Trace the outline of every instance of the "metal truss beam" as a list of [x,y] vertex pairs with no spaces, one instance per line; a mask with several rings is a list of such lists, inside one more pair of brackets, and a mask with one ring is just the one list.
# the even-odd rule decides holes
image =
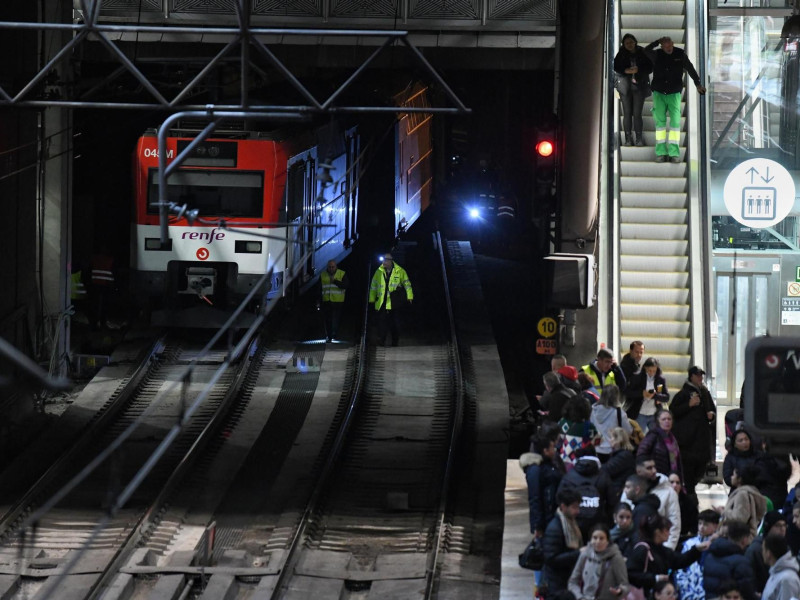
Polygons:
[[[211,105],[185,104],[186,97],[224,60],[229,62],[237,47],[241,77],[238,103],[212,106],[218,110],[263,113],[350,113],[417,112],[463,114],[470,111],[416,46],[411,43],[406,30],[304,29],[251,27],[249,19],[249,0],[236,0],[238,27],[155,26],[103,24],[97,22],[103,0],[78,0],[85,22],[75,24],[14,22],[0,22],[0,30],[72,32],[73,36],[19,91],[11,92],[0,86],[0,107],[41,108],[153,109],[170,112],[207,110]],[[341,86],[326,98],[317,98],[284,63],[259,38],[266,36],[341,37],[359,36],[382,40],[379,46],[350,76]],[[338,106],[334,103],[384,50],[391,46],[403,46],[417,67],[442,89],[451,106],[419,109],[403,107],[369,106]],[[224,47],[212,57],[185,87],[171,99],[164,96],[157,87],[112,39],[113,34],[168,34],[174,40],[199,34],[206,36],[219,36]],[[106,48],[120,67],[107,77],[105,83],[109,83],[125,71],[133,76],[152,99],[144,102],[123,102],[92,100],[85,97],[45,99],[37,96],[37,91],[53,68],[88,40],[96,41]],[[251,68],[256,68],[251,62],[251,51],[265,60],[299,93],[307,104],[297,106],[252,104],[249,100]],[[98,96],[98,86],[94,86],[90,93]]]

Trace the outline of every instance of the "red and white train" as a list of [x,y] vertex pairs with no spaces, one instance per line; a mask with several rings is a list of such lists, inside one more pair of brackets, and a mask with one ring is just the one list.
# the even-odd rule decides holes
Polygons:
[[[313,283],[331,258],[338,261],[347,255],[357,239],[359,183],[362,171],[360,139],[355,127],[346,130],[333,123],[313,131],[294,136],[236,131],[203,141],[168,179],[167,201],[197,212],[200,219],[190,224],[185,217],[170,216],[168,244],[161,244],[158,199],[158,144],[155,130],[139,138],[134,158],[135,213],[132,224],[131,277],[135,296],[160,299],[165,308],[183,308],[208,303],[224,309],[238,303],[270,268],[273,272],[267,297],[301,291]],[[410,228],[429,204],[432,176],[431,113],[401,113],[395,122],[395,156],[394,207],[387,205],[384,210],[394,212],[395,236]],[[175,130],[167,138],[167,163],[195,139],[191,132]],[[425,88],[417,85],[395,98],[399,106],[428,107]],[[222,219],[234,225],[235,230],[212,225]],[[257,237],[249,232],[270,236]]]
[[[309,134],[288,138],[260,133],[242,133],[208,139],[200,143],[167,181],[168,201],[195,211],[205,223],[190,224],[185,217],[170,216],[168,244],[161,244],[158,201],[158,144],[155,131],[139,138],[134,159],[135,216],[133,221],[131,263],[135,293],[147,296],[164,298],[171,307],[185,306],[198,297],[223,308],[245,296],[265,273],[273,269],[268,298],[284,292],[283,282],[293,273],[299,287],[308,282],[332,259],[339,261],[348,254],[357,237],[356,224],[358,202],[359,138],[354,128],[341,132],[331,125]],[[168,163],[194,139],[187,134],[167,136]],[[207,224],[221,219],[236,225],[229,229]],[[318,181],[318,174],[329,172],[333,182]],[[319,169],[322,162],[333,168]]]

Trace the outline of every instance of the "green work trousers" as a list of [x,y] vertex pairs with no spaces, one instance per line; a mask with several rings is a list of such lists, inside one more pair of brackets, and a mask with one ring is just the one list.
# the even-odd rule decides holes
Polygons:
[[[665,94],[653,90],[653,111],[655,130],[655,150],[657,156],[679,156],[680,128],[680,115],[681,93]],[[669,128],[667,128],[667,115],[669,119]]]

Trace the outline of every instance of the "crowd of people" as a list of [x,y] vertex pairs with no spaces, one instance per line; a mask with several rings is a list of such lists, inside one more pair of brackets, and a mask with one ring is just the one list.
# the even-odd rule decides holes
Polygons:
[[532,546],[543,561],[536,573],[536,594],[544,599],[583,600],[702,599],[787,600],[800,597],[800,567],[796,558],[800,545],[800,489],[787,490],[792,467],[788,456],[773,455],[742,421],[726,420],[726,453],[722,478],[731,491],[724,506],[699,510],[696,488],[715,459],[716,406],[700,366],[691,367],[681,388],[671,396],[656,357],[644,358],[645,344],[636,340],[618,365],[611,349],[601,348],[593,361],[579,368],[569,365],[565,356],[556,355],[543,379],[545,393],[530,401],[539,421],[528,451],[519,460],[527,478]]

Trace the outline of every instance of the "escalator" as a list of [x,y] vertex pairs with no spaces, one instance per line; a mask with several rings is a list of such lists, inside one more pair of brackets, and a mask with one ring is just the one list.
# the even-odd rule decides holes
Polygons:
[[[643,113],[645,147],[620,147],[618,152],[619,194],[617,219],[618,243],[616,250],[618,274],[618,344],[622,354],[635,339],[645,343],[645,357],[654,356],[659,360],[671,391],[680,389],[697,349],[693,339],[692,287],[700,287],[691,271],[693,264],[702,265],[702,261],[692,259],[692,253],[703,252],[693,247],[690,215],[691,195],[688,163],[698,158],[693,154],[687,130],[686,89],[681,104],[680,163],[655,163],[652,98],[646,101]],[[687,4],[684,0],[620,1],[621,34],[632,33],[642,46],[663,36],[670,36],[677,46],[686,48]],[[694,93],[694,87],[689,80],[689,93]],[[622,131],[620,111],[618,131]]]

